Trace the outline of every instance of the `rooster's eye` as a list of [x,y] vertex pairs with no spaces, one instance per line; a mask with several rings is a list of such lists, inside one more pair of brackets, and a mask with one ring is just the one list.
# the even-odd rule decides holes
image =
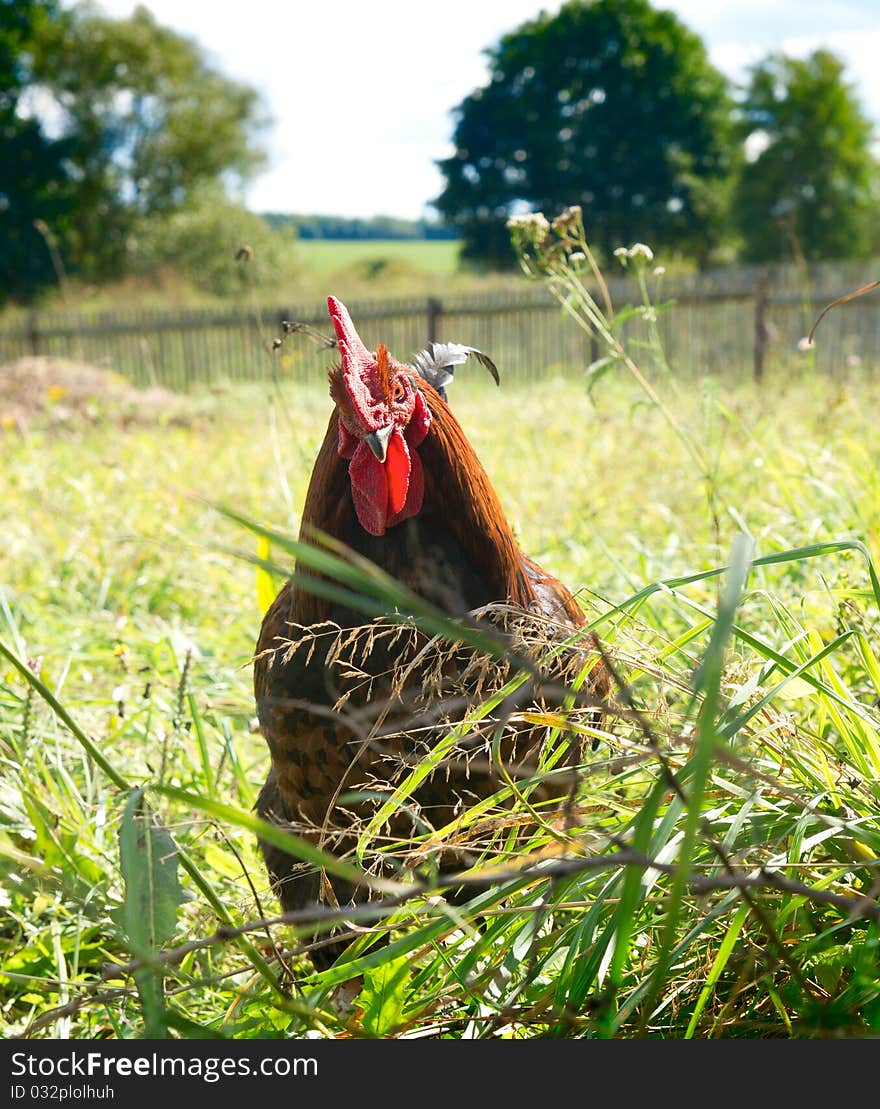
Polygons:
[[403,383],[398,379],[393,382],[392,395],[393,402],[398,403],[404,400],[405,396],[405,389]]

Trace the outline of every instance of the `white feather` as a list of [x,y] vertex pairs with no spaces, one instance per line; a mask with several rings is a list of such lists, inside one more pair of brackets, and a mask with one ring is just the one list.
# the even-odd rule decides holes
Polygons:
[[416,371],[435,388],[442,389],[453,381],[454,366],[465,363],[469,355],[474,354],[482,364],[488,367],[497,381],[497,371],[490,359],[476,348],[453,342],[447,343],[431,342],[429,347],[414,354],[411,364]]

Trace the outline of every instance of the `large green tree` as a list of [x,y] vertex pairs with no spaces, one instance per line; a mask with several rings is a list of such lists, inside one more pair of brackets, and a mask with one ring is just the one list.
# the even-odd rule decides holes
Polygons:
[[217,72],[194,41],[158,24],[146,8],[138,7],[129,19],[115,20],[82,3],[61,18],[44,21],[36,38],[32,75],[61,132],[74,146],[70,169],[76,183],[76,219],[65,242],[65,255],[77,272],[93,278],[111,277],[125,268],[128,242],[144,219],[167,216],[192,204],[192,198],[212,180],[234,190],[262,165],[264,156],[258,141],[264,121],[257,92]]
[[865,256],[875,248],[877,165],[871,151],[872,127],[860,107],[852,86],[845,80],[843,62],[826,50],[818,50],[803,61],[775,53],[754,67],[741,109],[747,156],[737,188],[734,210],[744,244],[744,256],[751,261],[775,260],[799,253],[809,259]]
[[75,153],[75,140],[50,140],[27,101],[27,94],[33,83],[33,63],[36,39],[49,22],[61,17],[57,5],[51,0],[0,0],[0,302],[10,298],[27,299],[42,285],[54,279],[53,265],[47,244],[37,227],[38,222],[64,233],[70,225],[74,204],[74,189],[67,160]]
[[489,259],[510,258],[505,222],[509,215],[525,208],[539,209],[550,215],[573,203],[581,203],[591,238],[606,250],[638,240],[676,246],[705,260],[722,235],[734,147],[731,140],[730,103],[725,79],[709,62],[702,42],[671,13],[653,9],[647,0],[571,0],[555,15],[543,14],[506,35],[489,53],[490,80],[465,99],[457,109],[453,156],[439,163],[447,184],[435,207],[464,234],[466,256]]

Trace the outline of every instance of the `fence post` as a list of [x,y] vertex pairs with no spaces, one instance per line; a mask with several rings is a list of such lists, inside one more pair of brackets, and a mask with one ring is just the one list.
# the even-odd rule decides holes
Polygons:
[[40,337],[38,325],[38,319],[36,310],[32,310],[28,313],[27,324],[27,334],[31,350],[33,356],[38,356],[40,352]]
[[427,338],[429,343],[437,341],[438,325],[439,320],[443,313],[443,306],[440,299],[433,297],[428,297],[426,304],[427,326]]
[[760,385],[763,381],[765,346],[767,335],[766,318],[767,292],[767,270],[762,268],[758,271],[755,292],[754,319],[754,358],[753,373],[756,384]]

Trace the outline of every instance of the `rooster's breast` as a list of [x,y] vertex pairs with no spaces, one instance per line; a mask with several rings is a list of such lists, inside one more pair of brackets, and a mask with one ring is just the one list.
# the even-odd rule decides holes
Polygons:
[[[390,529],[382,536],[372,536],[356,525],[344,540],[348,545],[420,596],[449,615],[458,616],[489,603],[506,599],[494,596],[486,579],[474,565],[452,532],[420,516],[415,516]],[[354,621],[361,622],[362,616]]]

